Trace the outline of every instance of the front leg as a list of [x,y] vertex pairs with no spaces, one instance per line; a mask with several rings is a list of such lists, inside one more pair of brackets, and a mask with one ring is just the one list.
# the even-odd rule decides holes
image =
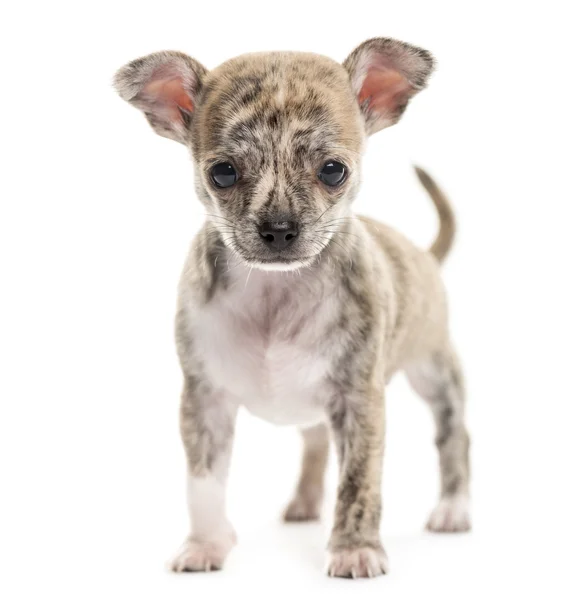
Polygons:
[[327,570],[329,576],[346,577],[371,577],[387,573],[387,558],[380,541],[379,529],[381,513],[381,480],[385,433],[384,396],[383,385],[347,393],[332,403],[328,411],[340,462],[340,475],[334,525],[329,544],[330,555]]
[[170,568],[175,571],[207,571],[220,569],[226,557],[236,541],[235,533],[226,516],[225,509],[225,490],[232,447],[237,408],[222,391],[214,391],[206,381],[194,376],[186,376],[181,405],[181,433],[188,463],[187,494],[190,523],[190,532],[186,540],[170,563]]

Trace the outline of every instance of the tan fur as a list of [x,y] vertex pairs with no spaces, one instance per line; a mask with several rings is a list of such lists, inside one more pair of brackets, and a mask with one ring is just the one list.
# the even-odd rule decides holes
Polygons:
[[437,237],[429,250],[441,263],[447,255],[453,243],[455,237],[456,229],[455,217],[449,201],[433,179],[425,170],[419,167],[415,167],[415,171],[421,183],[428,193],[435,205],[439,216],[440,224],[439,231]]
[[304,445],[301,472],[294,497],[288,506],[284,514],[284,520],[298,522],[318,519],[320,515],[321,504],[323,499],[324,477],[328,459],[329,449],[329,434],[328,429],[323,423],[302,431]]
[[[468,437],[464,423],[464,392],[459,364],[449,338],[445,295],[438,266],[449,250],[456,226],[446,196],[421,168],[416,173],[436,205],[440,219],[440,232],[429,253],[421,250],[385,224],[352,214],[351,205],[359,186],[362,153],[366,135],[398,121],[412,96],[424,88],[434,63],[430,53],[395,40],[376,38],[358,46],[343,64],[312,54],[278,52],[253,54],[231,59],[211,72],[183,53],[157,53],[128,64],[116,75],[115,84],[123,98],[143,111],[156,132],[186,144],[193,156],[197,192],[208,213],[207,222],[195,238],[180,282],[176,330],[178,353],[185,379],[180,426],[188,463],[188,495],[192,531],[171,564],[175,570],[220,568],[236,538],[224,512],[224,494],[238,406],[278,424],[300,425],[305,443],[301,474],[294,498],[284,514],[288,521],[318,518],[330,431],[341,467],[327,573],[337,577],[370,577],[387,572],[387,560],[379,535],[381,508],[380,493],[385,434],[385,385],[396,372],[405,370],[413,387],[430,405],[436,422],[441,474],[441,501],[428,523],[433,531],[460,531],[468,528]],[[221,186],[213,174],[220,165],[233,179]],[[275,245],[275,237],[288,229],[288,244]],[[334,169],[341,177],[335,181],[325,178]]]

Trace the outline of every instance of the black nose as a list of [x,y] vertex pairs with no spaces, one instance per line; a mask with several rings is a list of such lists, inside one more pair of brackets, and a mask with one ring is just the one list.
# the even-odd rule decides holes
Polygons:
[[296,223],[292,222],[263,222],[259,230],[259,233],[268,247],[277,251],[284,249],[292,243],[298,234],[298,228]]

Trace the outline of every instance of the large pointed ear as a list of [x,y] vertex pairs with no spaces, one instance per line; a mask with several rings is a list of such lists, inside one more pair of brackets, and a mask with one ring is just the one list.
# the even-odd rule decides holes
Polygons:
[[143,111],[154,130],[160,135],[183,143],[187,143],[191,118],[207,71],[200,63],[183,53],[170,51],[163,51],[137,59],[119,69],[114,78],[114,87],[122,98],[137,108]]
[[367,134],[371,134],[397,122],[404,111],[411,97],[423,89],[434,67],[434,60],[431,54],[427,51],[393,39],[385,38],[374,38],[364,42],[352,52],[343,64],[349,74],[352,87],[356,95],[365,120]]

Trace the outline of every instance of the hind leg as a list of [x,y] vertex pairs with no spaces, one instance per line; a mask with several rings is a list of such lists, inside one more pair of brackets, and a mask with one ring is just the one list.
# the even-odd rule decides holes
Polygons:
[[294,497],[289,504],[284,514],[284,520],[290,522],[314,520],[319,519],[324,489],[324,474],[327,466],[329,446],[329,435],[326,425],[322,424],[301,431],[304,443],[302,466]]
[[464,420],[464,410],[465,398],[462,378],[459,362],[451,348],[433,354],[426,359],[408,368],[406,374],[413,388],[431,406],[436,426],[436,443],[439,453],[441,488],[440,501],[428,520],[427,529],[437,532],[451,532],[466,531],[471,528],[469,505],[469,439]]

